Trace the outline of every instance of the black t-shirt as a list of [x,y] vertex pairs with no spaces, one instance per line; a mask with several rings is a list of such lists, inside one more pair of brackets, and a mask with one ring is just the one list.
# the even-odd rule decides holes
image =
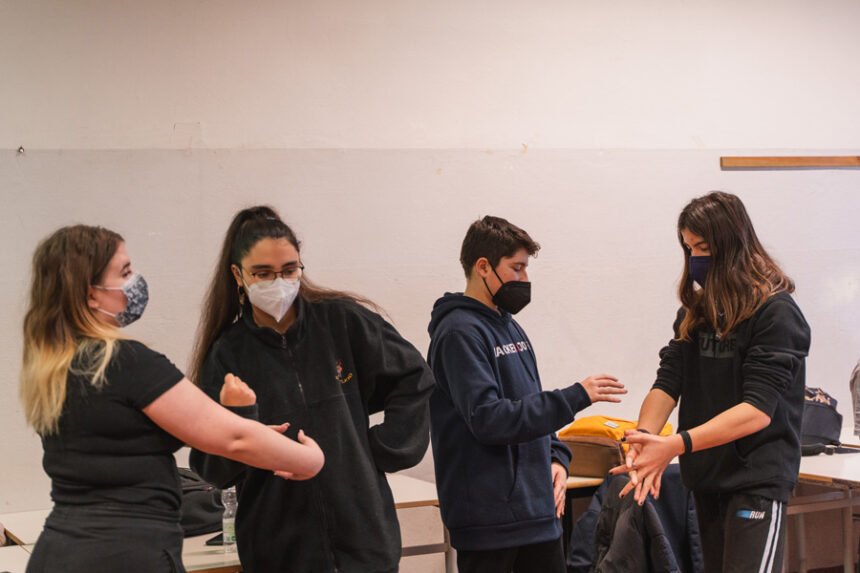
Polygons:
[[52,480],[52,497],[55,503],[77,505],[106,504],[143,514],[171,514],[178,511],[181,503],[181,492],[173,454],[183,443],[158,427],[141,410],[184,378],[183,374],[164,356],[135,341],[119,341],[105,373],[105,385],[97,390],[84,375],[70,373],[67,382],[67,394],[57,433],[42,437],[44,450],[43,467]]

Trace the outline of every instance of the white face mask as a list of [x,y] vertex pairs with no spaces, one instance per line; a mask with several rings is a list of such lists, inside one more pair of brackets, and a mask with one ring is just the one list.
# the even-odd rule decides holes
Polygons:
[[300,282],[299,278],[291,279],[286,279],[279,277],[272,281],[264,281],[256,282],[250,285],[245,284],[245,288],[248,294],[251,304],[255,307],[271,316],[279,323],[290,308],[299,292]]

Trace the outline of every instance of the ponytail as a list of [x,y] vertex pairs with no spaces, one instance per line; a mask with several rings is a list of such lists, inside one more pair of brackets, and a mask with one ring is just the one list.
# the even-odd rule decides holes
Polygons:
[[[241,261],[260,240],[267,238],[288,240],[300,253],[300,243],[292,229],[282,221],[277,212],[269,206],[257,206],[245,209],[235,215],[227,231],[206,297],[192,357],[190,377],[197,384],[206,357],[221,332],[238,319],[241,309],[243,290],[237,285],[230,265],[241,266]],[[380,310],[372,301],[354,294],[317,286],[302,273],[299,295],[304,301],[313,302],[335,299],[351,300],[375,310]]]

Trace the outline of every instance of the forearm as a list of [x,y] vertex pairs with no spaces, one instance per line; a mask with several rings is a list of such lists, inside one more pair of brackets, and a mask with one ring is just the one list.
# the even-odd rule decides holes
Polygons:
[[640,410],[637,426],[655,435],[658,435],[666,423],[671,413],[674,409],[676,405],[676,401],[664,391],[657,389],[652,389],[648,394],[644,400]]
[[553,433],[574,419],[576,412],[590,404],[587,394],[580,384],[562,390],[544,391],[526,396],[519,400],[500,399],[481,405],[474,409],[468,421],[473,434],[479,442],[489,445],[505,445],[529,441]]
[[142,411],[164,430],[195,448],[207,453],[230,458],[259,468],[309,474],[314,474],[321,468],[324,460],[321,452],[304,446],[257,422],[240,417],[217,404],[186,379],[163,394]]
[[385,385],[378,385],[378,396],[373,396],[370,402],[383,402],[384,421],[371,427],[368,433],[369,443],[375,463],[380,470],[391,473],[414,466],[422,460],[429,445],[429,398],[435,385],[430,370],[418,355],[416,361],[421,360],[419,368],[413,371],[397,375],[392,383]]
[[485,445],[507,445],[520,443],[551,434],[571,421],[577,411],[588,406],[591,402],[585,389],[579,384],[559,390],[543,391],[535,384],[533,393],[517,396],[512,395],[509,386],[528,388],[528,382],[516,383],[506,379],[511,376],[530,376],[526,374],[500,373],[494,364],[495,349],[480,337],[458,332],[451,332],[437,340],[430,357],[439,390],[447,394],[458,414],[463,420],[476,440]]
[[[192,448],[189,458],[189,466],[208,482],[222,489],[228,487],[236,482],[248,467],[243,463],[221,456],[211,454]],[[252,407],[236,407],[224,406],[230,411],[246,419],[258,421],[258,408],[255,403]]]
[[392,473],[415,466],[422,460],[429,445],[429,415],[426,406],[407,423],[402,420],[394,420],[389,417],[387,411],[385,422],[370,428],[368,435],[369,442],[374,461],[379,469],[388,473]]
[[[210,453],[232,459],[257,468],[272,470],[284,470],[299,473],[316,473],[323,463],[298,443],[259,423],[240,418],[232,429],[232,434],[226,441],[214,444]],[[207,448],[199,448],[206,452]]]
[[770,416],[748,403],[741,403],[721,413],[702,424],[688,430],[694,451],[715,447],[731,442],[756,432],[770,425]]

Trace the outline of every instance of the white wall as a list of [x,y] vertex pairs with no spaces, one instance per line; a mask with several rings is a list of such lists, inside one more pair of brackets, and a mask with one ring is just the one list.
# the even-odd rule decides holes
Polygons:
[[764,242],[798,284],[797,298],[814,331],[807,383],[824,387],[848,407],[847,378],[860,353],[859,170],[720,171],[719,155],[860,154],[860,73],[853,60],[860,49],[860,2],[614,2],[253,2],[0,2],[0,242],[0,358],[7,369],[0,379],[1,454],[0,513],[48,505],[48,482],[41,469],[39,441],[24,424],[16,397],[22,320],[31,254],[37,242],[60,225],[78,222],[107,225],[125,235],[133,262],[150,283],[152,300],[144,318],[128,331],[186,367],[203,291],[229,218],[238,208],[260,202],[273,203],[301,235],[308,271],[323,284],[362,292],[384,306],[400,331],[424,352],[430,306],[443,291],[463,289],[458,248],[468,223],[487,213],[505,216],[528,230],[544,247],[529,271],[535,283],[534,302],[520,316],[536,347],[545,387],[560,387],[601,370],[619,375],[632,390],[624,404],[598,410],[632,418],[653,378],[659,348],[669,337],[681,260],[673,229],[679,209],[691,198],[718,187],[741,195]]
[[850,0],[809,3],[805,0],[715,1],[629,0],[607,3],[564,0],[422,1],[275,0],[190,2],[115,0],[40,1],[6,0],[0,3],[3,119],[0,146],[58,149],[269,148],[403,149],[519,148],[521,144],[545,148],[709,148],[849,148],[858,146],[856,101],[860,77],[853,59],[857,52],[860,3]]

